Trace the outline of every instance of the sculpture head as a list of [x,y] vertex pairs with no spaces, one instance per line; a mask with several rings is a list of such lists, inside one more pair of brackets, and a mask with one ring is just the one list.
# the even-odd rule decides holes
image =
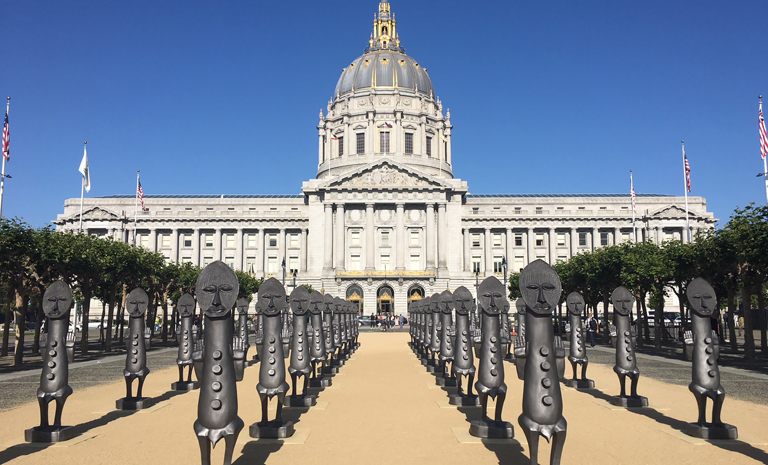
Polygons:
[[519,315],[524,315],[526,311],[527,306],[523,298],[518,298],[516,301],[516,309]]
[[69,285],[62,281],[58,280],[49,285],[44,294],[42,303],[44,314],[51,319],[57,319],[63,317],[69,310],[73,300],[73,295]]
[[259,289],[258,294],[257,306],[262,314],[266,316],[273,316],[280,315],[284,309],[286,304],[286,296],[284,288],[280,282],[274,278],[270,278],[262,284]]
[[577,316],[581,315],[584,309],[585,302],[583,297],[578,291],[573,291],[568,295],[566,299],[566,303],[567,309],[569,313]]
[[439,308],[442,313],[447,314],[451,314],[453,310],[454,306],[454,299],[453,294],[448,290],[444,290],[439,296]]
[[225,316],[230,312],[234,305],[239,291],[239,283],[237,277],[232,269],[221,261],[214,261],[205,267],[199,275],[196,284],[196,294],[199,306],[206,316],[213,317],[221,317]]
[[690,282],[686,291],[687,298],[691,306],[693,312],[700,316],[707,317],[713,314],[717,301],[715,291],[705,279],[699,277]]
[[324,303],[323,296],[319,291],[313,291],[309,297],[309,309],[313,315],[321,315],[324,307]]
[[429,301],[430,308],[432,313],[440,313],[439,302],[440,298],[440,294],[436,293],[431,296],[431,297]]
[[193,296],[191,294],[185,293],[179,299],[177,303],[177,307],[181,318],[189,317],[194,315],[196,303]]
[[504,286],[496,277],[490,276],[482,281],[478,288],[478,306],[485,314],[496,315],[500,314],[504,305],[506,300]]
[[454,306],[457,314],[467,315],[474,310],[474,300],[472,294],[465,286],[461,286],[457,288],[453,294]]
[[323,309],[324,315],[332,315],[335,308],[334,297],[329,294],[325,294],[323,297],[323,301],[324,305]]
[[236,305],[237,310],[240,315],[246,315],[248,311],[249,306],[249,302],[247,298],[241,298],[237,300]]
[[430,303],[431,297],[426,297],[420,301],[420,308],[422,313],[426,314],[430,314],[432,313]]
[[338,297],[334,297],[333,302],[333,308],[334,314],[339,314],[343,313],[343,311],[344,301],[340,298]]
[[611,301],[615,311],[620,315],[625,316],[629,315],[632,309],[635,300],[632,294],[624,286],[620,286],[614,290],[611,297]]
[[290,305],[292,311],[294,315],[305,315],[308,311],[310,307],[310,295],[307,289],[303,286],[297,286],[292,292],[289,297]]
[[143,317],[148,307],[148,303],[149,301],[147,293],[141,288],[134,288],[128,295],[126,299],[126,310],[130,317]]
[[536,315],[551,315],[554,307],[558,304],[562,291],[561,282],[558,275],[552,267],[542,260],[539,259],[532,262],[522,270],[519,281],[522,298],[527,306],[527,310]]

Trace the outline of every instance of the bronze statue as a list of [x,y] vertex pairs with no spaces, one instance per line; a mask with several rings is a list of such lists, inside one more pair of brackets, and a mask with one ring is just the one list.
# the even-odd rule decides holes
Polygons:
[[[567,359],[571,362],[573,373],[573,378],[565,381],[566,385],[573,388],[580,388],[585,389],[594,388],[594,381],[590,380],[586,378],[586,373],[589,362],[586,352],[586,344],[583,324],[582,323],[582,313],[584,309],[585,302],[581,294],[575,291],[569,294],[566,299],[566,303],[571,331],[570,338],[570,353]],[[581,365],[581,378],[577,379],[577,365]]]
[[[121,410],[138,410],[151,407],[153,403],[151,398],[142,398],[143,383],[150,371],[146,364],[146,354],[147,342],[145,338],[146,329],[145,316],[149,299],[146,292],[140,288],[136,288],[128,294],[126,301],[126,309],[130,318],[129,330],[125,332],[125,345],[127,350],[124,374],[126,385],[126,398],[116,400],[116,409]],[[138,378],[138,384],[136,396],[132,396],[131,383]]]
[[[196,303],[193,296],[189,294],[184,294],[179,299],[177,305],[180,321],[177,328],[177,338],[179,346],[178,348],[177,363],[179,371],[179,380],[171,385],[171,390],[182,391],[187,391],[199,388],[199,382],[192,381],[193,361],[193,352],[195,341],[196,331],[193,331]],[[184,368],[187,368],[188,372],[187,380],[184,382]]]
[[[310,387],[326,387],[331,385],[332,381],[331,377],[324,377],[322,371],[322,366],[327,357],[325,346],[325,341],[323,331],[323,310],[325,306],[323,295],[318,291],[313,291],[310,295],[309,308],[311,315],[311,329],[312,333],[310,355],[310,359],[312,367],[312,376],[310,383]],[[320,367],[320,373],[318,377],[318,363]]]
[[[284,405],[294,407],[308,407],[316,404],[316,395],[307,395],[306,391],[308,386],[311,368],[310,363],[310,335],[308,331],[307,316],[310,305],[310,296],[308,290],[302,286],[297,286],[290,295],[290,305],[293,315],[293,330],[291,346],[290,365],[288,370],[292,380],[292,395],[285,398]],[[297,377],[303,377],[303,392],[299,395],[297,391]]]
[[238,313],[238,319],[236,336],[233,339],[233,349],[236,353],[234,357],[236,378],[236,381],[242,381],[244,376],[244,371],[246,366],[247,354],[250,346],[248,338],[247,315],[249,304],[248,298],[241,298],[236,301],[236,306]]
[[[473,406],[479,405],[479,398],[471,392],[476,370],[474,363],[472,336],[469,332],[470,319],[470,313],[474,311],[474,300],[469,290],[461,285],[453,294],[453,298],[456,316],[454,347],[454,358],[451,368],[453,374],[456,379],[457,393],[449,396],[450,405]],[[462,376],[468,377],[466,394],[462,388]]]
[[[634,352],[634,342],[631,335],[630,324],[631,311],[635,300],[633,295],[625,287],[621,286],[613,291],[611,298],[614,309],[614,322],[617,334],[614,371],[618,376],[620,384],[620,395],[612,398],[609,402],[614,405],[626,407],[648,407],[648,398],[637,395],[637,389],[640,373],[638,369]],[[631,381],[631,396],[626,395],[625,386],[627,376]]]
[[436,381],[437,385],[451,387],[456,385],[456,378],[452,375],[452,370],[448,370],[447,365],[450,362],[453,367],[454,359],[454,344],[455,328],[453,324],[454,296],[449,290],[445,290],[439,295],[438,304],[441,329],[440,337],[439,361],[443,376],[437,376]]

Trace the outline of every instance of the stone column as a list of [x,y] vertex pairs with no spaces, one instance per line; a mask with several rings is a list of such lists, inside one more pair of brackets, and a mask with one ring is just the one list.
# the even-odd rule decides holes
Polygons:
[[437,156],[440,161],[444,160],[445,144],[443,140],[444,132],[443,133],[443,128],[441,126],[437,135],[437,139],[438,145]]
[[484,230],[484,247],[485,269],[485,276],[492,276],[494,271],[493,266],[493,261],[492,242],[491,231],[489,227]]
[[264,276],[265,265],[264,263],[266,259],[265,256],[265,239],[264,228],[259,228],[257,235],[257,244],[256,267],[256,273],[258,277]]
[[393,152],[397,155],[403,155],[404,151],[404,138],[402,124],[402,112],[395,112],[395,149]]
[[300,262],[299,266],[301,271],[307,271],[308,267],[307,266],[307,231],[306,227],[301,229],[300,248]]
[[150,230],[149,235],[149,250],[153,252],[157,252],[158,251],[157,242],[157,230],[153,228],[153,229]]
[[614,228],[613,233],[613,244],[615,245],[619,243],[621,239],[621,233],[620,228]]
[[472,272],[471,265],[471,251],[470,236],[471,234],[469,228],[463,228],[463,236],[464,234],[463,241],[464,247],[463,254],[464,262],[463,267],[464,271]]
[[286,263],[286,274],[289,267],[288,267],[287,246],[286,228],[280,228],[278,236],[278,248],[280,256],[278,256],[278,275],[281,276],[282,272],[282,263],[284,259]]
[[336,260],[335,269],[342,271],[345,269],[345,209],[343,204],[336,204],[336,239],[335,250]]
[[600,246],[600,236],[598,228],[593,228],[592,237],[593,247],[593,251],[598,249]]
[[527,259],[526,263],[529,264],[535,260],[534,243],[535,245],[535,236],[533,228],[528,228],[527,233],[526,241],[527,251]]
[[318,157],[318,162],[320,166],[325,160],[324,159],[324,130],[323,126],[318,126],[318,133],[319,139],[318,152],[319,150]]
[[575,256],[577,254],[578,240],[578,233],[576,229],[577,228],[571,228],[570,233],[570,253],[571,257]]
[[405,269],[405,256],[408,246],[406,242],[404,220],[404,204],[398,203],[396,206],[396,246],[397,250],[396,265],[396,270],[400,271]]
[[[349,149],[352,145],[350,129],[349,118],[348,116],[345,116],[343,120],[344,124],[344,144],[343,148],[344,156],[348,156],[353,152]],[[306,267],[302,268],[306,270]]]
[[248,271],[244,270],[243,251],[243,242],[244,234],[242,228],[238,228],[237,231],[235,241],[236,252],[235,261],[235,268],[242,271]]
[[366,264],[365,270],[370,271],[375,270],[375,245],[374,216],[374,205],[370,203],[366,205]]
[[420,152],[413,151],[425,157],[427,152],[426,143],[426,117],[422,116],[420,119],[420,124],[419,128],[420,134],[420,143],[421,147]]
[[325,216],[324,221],[324,235],[325,233],[324,242],[324,269],[329,270],[333,269],[333,217],[332,204],[326,203],[324,207]]
[[213,261],[222,260],[222,237],[223,231],[219,228],[214,229],[214,250]]
[[170,258],[173,263],[178,263],[179,259],[178,255],[179,233],[178,228],[173,228],[171,231],[171,236],[170,240],[171,244],[171,254]]
[[557,257],[556,250],[557,244],[557,240],[555,228],[549,227],[548,238],[549,262],[550,265],[554,264]]
[[194,266],[201,266],[200,257],[200,228],[193,228],[193,238],[192,242],[193,248],[193,254],[192,258]]
[[451,165],[452,161],[451,137],[451,130],[447,128],[446,135],[446,158],[445,162],[449,165]]
[[506,229],[506,243],[505,256],[507,264],[507,270],[508,272],[513,269],[514,263],[514,239],[511,227]]
[[435,227],[434,220],[434,204],[428,203],[426,206],[426,238],[425,242],[426,250],[426,269],[429,271],[435,269],[435,244],[434,231]]
[[374,137],[375,129],[374,120],[374,116],[373,112],[368,112],[367,118],[366,139],[366,145],[365,149],[367,153],[374,154]]
[[448,239],[446,236],[447,225],[446,224],[446,209],[447,207],[445,203],[440,203],[438,206],[438,224],[437,231],[438,253],[438,266],[440,270],[447,271],[447,258],[448,252],[447,247]]
[[655,240],[657,245],[661,245],[662,240],[661,237],[661,228],[660,226],[656,226],[654,229],[655,231]]

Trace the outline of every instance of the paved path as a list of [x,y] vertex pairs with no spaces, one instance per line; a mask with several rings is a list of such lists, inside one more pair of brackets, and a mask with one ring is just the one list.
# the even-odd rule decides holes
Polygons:
[[[399,464],[428,462],[446,464],[528,464],[528,449],[516,423],[521,410],[522,382],[515,378],[513,367],[507,363],[508,395],[503,417],[514,424],[518,440],[481,442],[467,436],[468,421],[479,416],[478,408],[457,408],[447,405],[446,390],[435,386],[433,376],[427,373],[407,346],[407,333],[371,333],[360,334],[361,347],[335,378],[332,386],[319,393],[319,405],[310,409],[290,409],[285,416],[298,420],[296,436],[286,441],[249,439],[246,427],[259,420],[259,401],[255,391],[258,374],[257,365],[247,369],[244,381],[238,384],[239,413],[246,425],[237,442],[235,464],[289,464],[327,462],[337,464]],[[738,426],[741,440],[727,445],[694,440],[679,433],[685,422],[695,419],[695,402],[687,387],[642,377],[639,392],[649,397],[652,408],[628,411],[611,409],[604,400],[618,391],[616,377],[609,366],[596,362],[588,369],[598,388],[589,392],[562,388],[568,429],[563,464],[635,464],[768,463],[767,406],[728,398],[725,404],[723,419]],[[38,408],[34,402],[0,413],[0,463],[27,464],[47,463],[132,464],[199,463],[199,451],[192,427],[196,416],[197,392],[177,394],[166,391],[178,374],[175,367],[151,372],[144,389],[158,401],[155,408],[133,414],[114,411],[114,400],[123,395],[123,381],[77,390],[66,404],[64,423],[77,425],[78,438],[49,447],[23,444],[23,430],[38,423]],[[214,450],[214,464],[222,463],[223,443]],[[540,462],[548,462],[549,446],[543,441]],[[595,359],[611,355],[606,351],[593,351]],[[121,372],[119,365],[113,363],[111,369]]]

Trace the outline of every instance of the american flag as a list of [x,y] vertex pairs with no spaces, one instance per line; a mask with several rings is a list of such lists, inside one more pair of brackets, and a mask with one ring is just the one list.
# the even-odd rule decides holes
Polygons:
[[[759,129],[760,135],[761,157],[763,159],[765,159],[768,152],[768,133],[766,132],[766,128],[763,116],[762,107],[762,102],[760,102],[759,107]],[[7,115],[6,117],[6,128],[7,126]]]
[[8,112],[8,108],[5,115],[4,123],[2,139],[2,153],[6,161],[9,161],[10,157],[9,146],[9,127]]
[[143,189],[141,185],[140,180],[137,180],[137,194],[139,201],[140,201],[142,206],[142,210],[145,211],[147,210],[144,203],[144,194]]
[[683,146],[684,164],[684,166],[686,183],[687,191],[691,193],[691,179],[690,175],[691,171],[689,163]]
[[631,187],[631,200],[633,213],[637,214],[636,213],[635,194],[635,191],[633,187]]

